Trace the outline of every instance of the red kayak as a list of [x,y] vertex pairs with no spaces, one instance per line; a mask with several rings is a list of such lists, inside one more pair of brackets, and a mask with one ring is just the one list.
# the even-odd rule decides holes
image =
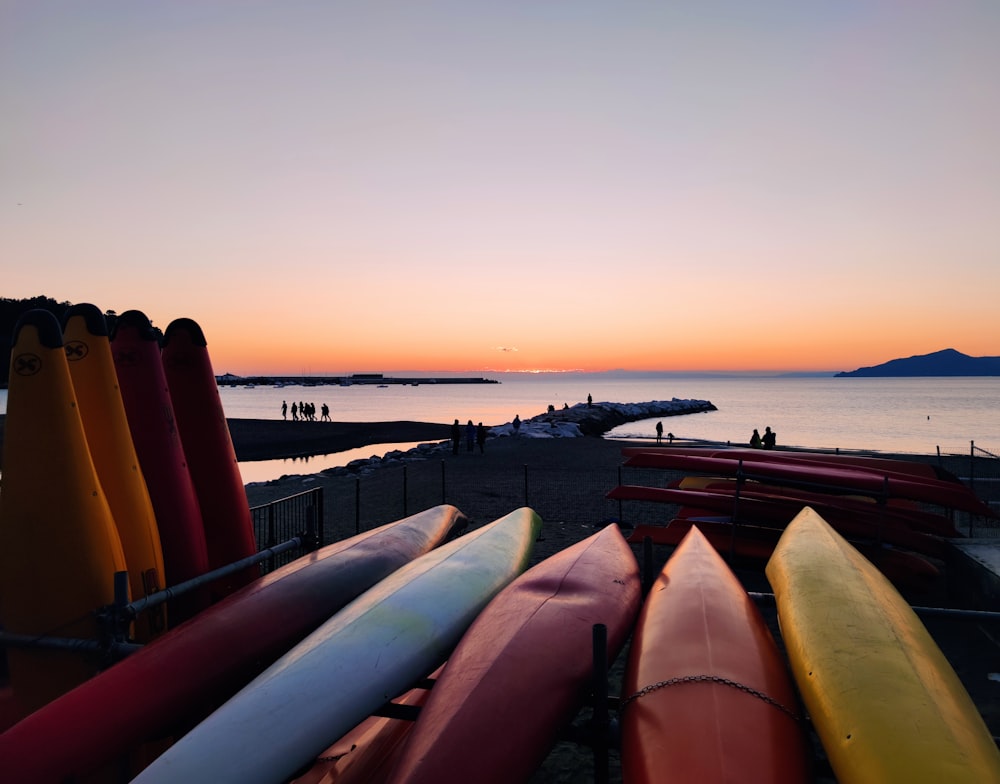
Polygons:
[[[162,360],[181,437],[204,522],[210,567],[215,570],[257,553],[252,519],[243,482],[207,348],[207,343],[200,327],[192,319],[180,318],[169,323],[162,341]],[[214,598],[220,598],[249,583],[259,575],[259,568],[255,565],[216,581],[211,588]]]
[[638,564],[616,524],[600,532],[552,556],[520,576],[492,600],[468,630],[446,664],[403,747],[389,780],[394,784],[449,781],[482,784],[524,781],[536,770],[584,700],[593,677],[592,637],[594,624],[606,625],[609,661],[623,648],[639,608],[641,590]]
[[872,456],[802,451],[767,450],[738,447],[721,448],[695,447],[624,447],[621,453],[626,457],[645,452],[661,452],[670,454],[768,462],[803,462],[827,464],[840,467],[855,467],[882,472],[898,473],[956,483],[960,483],[959,479],[949,472],[930,463]]
[[[844,535],[879,540],[936,557],[945,557],[948,547],[940,540],[923,532],[912,529],[896,517],[880,514],[880,507],[868,504],[864,512],[840,508],[814,500],[809,505],[822,510],[828,522]],[[737,506],[733,495],[721,492],[624,485],[612,489],[605,496],[609,499],[643,501],[694,507],[708,511],[731,515]],[[782,529],[807,505],[802,499],[741,492],[738,504],[739,521]]]
[[790,673],[766,622],[742,585],[704,536],[693,528],[674,552],[651,589],[636,624],[624,678],[621,717],[621,755],[623,782],[639,783],[671,781],[704,784],[739,781],[748,784],[796,784],[812,781],[809,746]]
[[270,573],[160,637],[149,645],[41,708],[0,735],[0,767],[5,781],[45,784],[82,778],[123,757],[142,743],[184,730],[208,714],[350,601],[399,568],[436,547],[463,518],[455,507],[440,506],[323,548]]
[[819,464],[797,463],[780,463],[668,454],[664,452],[643,452],[631,456],[625,461],[626,466],[696,472],[726,476],[737,476],[779,484],[790,484],[812,490],[831,493],[864,493],[877,497],[884,496],[905,498],[959,510],[986,517],[996,517],[995,513],[965,486],[951,482],[888,473],[854,467],[844,468]]
[[[209,572],[208,553],[200,508],[177,427],[175,414],[162,364],[158,336],[146,315],[137,310],[129,310],[119,316],[112,330],[111,343],[116,373],[133,442],[146,483],[160,534],[167,586],[174,586]],[[209,605],[208,591],[203,589],[180,596],[171,602],[168,623],[174,626],[199,612]]]

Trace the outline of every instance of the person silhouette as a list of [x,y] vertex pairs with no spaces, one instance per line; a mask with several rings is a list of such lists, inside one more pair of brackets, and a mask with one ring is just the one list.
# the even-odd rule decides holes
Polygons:
[[761,441],[764,449],[773,449],[776,442],[776,435],[769,426],[765,428],[765,432],[761,438]]
[[755,428],[750,439],[749,443],[750,447],[758,449],[762,447],[762,440],[760,435],[758,429]]
[[452,451],[453,455],[457,455],[459,451],[459,447],[461,439],[461,430],[458,419],[455,419],[451,429]]
[[512,423],[513,431],[513,435],[518,436],[521,425],[521,421],[517,413],[514,418]]
[[663,427],[662,422],[658,421],[655,426],[656,436],[656,443],[659,444],[662,442],[663,431]]

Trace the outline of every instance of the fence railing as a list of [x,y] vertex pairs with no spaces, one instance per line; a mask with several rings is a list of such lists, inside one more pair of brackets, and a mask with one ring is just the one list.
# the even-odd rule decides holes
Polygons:
[[324,536],[324,494],[320,487],[250,509],[258,551],[270,548],[297,536],[302,538],[303,546],[277,555],[273,558],[261,563],[261,573],[266,573],[293,560],[308,551],[323,545],[326,540]]

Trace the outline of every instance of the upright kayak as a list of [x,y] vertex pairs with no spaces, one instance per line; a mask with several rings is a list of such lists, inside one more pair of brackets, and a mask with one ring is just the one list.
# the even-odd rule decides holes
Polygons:
[[[204,522],[210,568],[217,569],[255,554],[257,550],[251,513],[203,332],[197,322],[187,318],[178,318],[168,325],[163,336],[161,356],[180,435]],[[260,574],[256,564],[215,581],[210,588],[214,598],[218,599],[249,583]]]
[[[115,602],[115,574],[127,568],[117,528],[90,453],[64,349],[61,328],[54,314],[36,309],[23,315],[14,330],[3,451],[3,489],[0,498],[0,617],[7,633],[35,636],[52,636],[97,641],[109,632],[99,625],[97,609]],[[82,650],[9,647],[7,655],[16,714],[28,714],[94,675],[103,664],[103,655]]]
[[1000,754],[989,730],[956,673],[915,613],[882,574],[809,507],[788,526],[765,570],[775,594],[782,635],[795,680],[838,782],[974,783],[1000,782]]
[[531,509],[523,508],[419,557],[354,600],[171,747],[134,780],[142,784],[233,781],[267,784],[286,780],[314,760],[317,754],[395,696],[401,694],[440,665],[487,602],[526,568],[541,521]]
[[118,763],[144,741],[162,739],[193,725],[350,601],[397,570],[442,543],[464,518],[455,507],[443,505],[327,546],[287,564],[209,608],[0,734],[0,768],[10,780],[47,784],[82,779],[111,763]]
[[[182,444],[162,362],[158,334],[145,314],[137,310],[129,310],[119,315],[111,331],[111,345],[117,378],[133,442],[144,476],[157,523],[163,555],[166,585],[174,586],[209,572],[209,561],[201,510]],[[209,604],[208,590],[203,588],[178,597],[171,602],[168,624],[173,626],[195,615]]]
[[406,740],[389,780],[395,784],[465,781],[485,784],[526,780],[536,770],[583,703],[594,676],[592,636],[595,623],[607,628],[608,659],[614,661],[631,632],[641,599],[640,573],[635,557],[616,524],[542,561],[512,582],[480,614],[451,655]]
[[697,528],[691,528],[654,582],[636,624],[623,683],[621,760],[624,782],[668,782],[710,784],[735,781],[766,784],[797,784],[811,781],[810,754],[791,676],[766,622],[741,583]]
[[[131,596],[134,601],[166,588],[164,564],[158,527],[143,473],[134,447],[114,365],[105,317],[94,304],[72,305],[63,316],[63,335],[70,372],[81,413],[89,449],[118,530],[126,560]],[[133,638],[140,643],[148,642],[166,629],[165,607],[161,605],[135,618]]]

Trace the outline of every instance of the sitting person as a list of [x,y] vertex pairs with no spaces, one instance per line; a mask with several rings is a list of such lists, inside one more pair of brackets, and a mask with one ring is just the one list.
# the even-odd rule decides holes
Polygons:
[[765,434],[760,438],[764,449],[773,449],[776,442],[776,435],[769,426],[765,428]]

